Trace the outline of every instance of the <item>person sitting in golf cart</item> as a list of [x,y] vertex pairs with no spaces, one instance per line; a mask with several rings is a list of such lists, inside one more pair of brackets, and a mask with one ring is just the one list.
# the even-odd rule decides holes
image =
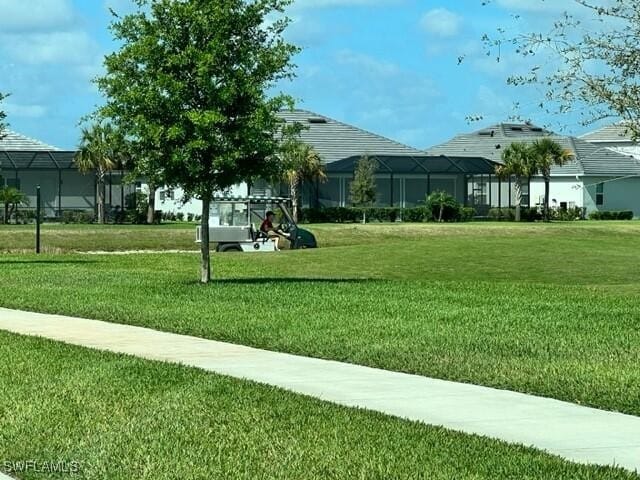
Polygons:
[[289,238],[290,234],[287,233],[278,228],[274,228],[273,221],[275,218],[275,213],[272,211],[267,211],[266,216],[262,223],[261,222],[260,231],[270,239],[274,241],[276,250],[279,250],[279,241],[281,237]]

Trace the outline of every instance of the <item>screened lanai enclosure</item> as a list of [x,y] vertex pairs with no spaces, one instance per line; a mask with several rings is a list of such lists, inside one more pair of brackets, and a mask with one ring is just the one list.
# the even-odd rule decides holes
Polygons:
[[[377,195],[376,206],[407,208],[422,204],[430,193],[437,191],[444,191],[452,195],[463,205],[475,208],[478,215],[485,215],[491,207],[514,207],[515,195],[512,181],[499,179],[495,174],[495,163],[483,158],[432,156],[424,156],[368,156],[377,162],[378,166],[376,175]],[[350,186],[353,179],[356,165],[361,157],[357,156],[326,164],[327,181],[323,182],[318,181],[305,185],[302,202],[307,206],[325,207],[350,205]],[[528,185],[523,185],[523,205],[528,205]]]
[[[19,211],[34,211],[36,204],[36,187],[41,186],[41,195],[42,209],[46,219],[61,219],[64,211],[81,211],[94,212],[97,204],[96,178],[94,173],[83,174],[79,172],[73,161],[75,151],[41,150],[32,151],[22,150],[0,150],[0,186],[15,187],[27,196],[28,204],[19,206]],[[127,185],[123,181],[126,172],[116,171],[107,175],[104,188],[105,209],[108,213],[135,205],[136,185]]]

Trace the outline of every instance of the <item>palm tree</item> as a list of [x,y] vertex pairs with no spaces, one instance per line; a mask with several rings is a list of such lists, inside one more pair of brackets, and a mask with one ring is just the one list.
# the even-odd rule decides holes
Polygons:
[[23,204],[28,205],[28,199],[24,193],[13,187],[0,188],[0,204],[4,204],[4,214],[3,223],[7,224],[12,216],[14,211],[18,205]]
[[524,181],[529,179],[535,172],[536,168],[534,162],[532,147],[524,143],[515,142],[508,146],[502,153],[502,158],[503,164],[495,167],[496,175],[503,180],[513,177],[515,177],[514,187],[516,199],[516,206],[515,219],[518,223],[521,218],[522,190],[522,185]]
[[536,172],[543,177],[545,184],[544,213],[544,220],[549,222],[549,203],[550,189],[551,169],[554,165],[561,166],[569,162],[574,156],[570,150],[564,148],[557,142],[549,138],[544,138],[534,142],[531,147],[532,155],[533,155]]
[[115,128],[110,123],[97,123],[87,128],[83,128],[79,149],[75,156],[74,161],[80,171],[85,174],[92,171],[96,173],[97,203],[97,221],[101,224],[105,222],[104,207],[104,187],[106,174],[116,168],[123,159],[122,138]]
[[299,188],[302,183],[306,181],[320,180],[323,181],[327,178],[324,170],[324,166],[320,157],[316,151],[309,145],[295,139],[289,140],[282,146],[281,160],[283,163],[283,178],[289,185],[293,206],[293,210],[292,214],[295,221],[298,222],[298,213],[300,201],[300,192]]

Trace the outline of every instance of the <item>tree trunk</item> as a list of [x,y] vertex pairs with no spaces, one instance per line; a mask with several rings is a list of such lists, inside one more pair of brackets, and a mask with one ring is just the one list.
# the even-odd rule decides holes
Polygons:
[[5,202],[4,207],[4,213],[3,222],[4,224],[8,224],[9,203],[7,202]]
[[147,224],[155,224],[155,200],[157,187],[150,184],[149,187],[148,208],[147,213]]
[[363,207],[363,218],[362,223],[363,225],[366,224],[366,209],[365,211]]
[[522,192],[521,179],[517,178],[514,185],[516,199],[515,218],[516,223],[521,221],[521,212],[522,196]]
[[201,232],[201,283],[206,284],[210,283],[211,279],[210,254],[209,231],[209,218],[210,212],[211,194],[208,193],[202,197],[202,209]]
[[290,181],[290,192],[292,200],[292,214],[294,222],[298,223],[298,182],[297,178]]
[[[16,205],[15,203],[11,203],[9,207],[9,211],[7,219],[5,223],[10,223],[16,209]],[[15,223],[17,224],[17,218]]]
[[548,176],[545,176],[545,190],[544,211],[544,221],[547,222],[550,220],[549,209],[550,201],[549,203],[550,184],[550,180]]
[[98,179],[96,183],[97,193],[97,224],[105,224],[104,211],[104,173],[100,170],[98,174]]
[[441,203],[439,210],[439,212],[438,223],[442,223],[443,214],[444,210],[444,203]]

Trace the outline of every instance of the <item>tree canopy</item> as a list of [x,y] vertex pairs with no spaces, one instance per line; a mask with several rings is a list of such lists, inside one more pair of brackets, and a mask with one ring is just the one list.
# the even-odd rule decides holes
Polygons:
[[281,147],[280,160],[282,164],[283,174],[283,179],[288,183],[293,204],[293,214],[294,220],[298,221],[298,214],[300,195],[300,187],[303,182],[318,180],[323,181],[327,178],[325,172],[324,165],[319,155],[313,147],[296,138],[291,138],[284,141]]
[[122,46],[119,51],[107,56],[105,63],[107,73],[96,82],[108,100],[99,114],[109,118],[128,135],[163,153],[147,160],[142,173],[156,174],[161,171],[165,184],[182,188],[186,196],[203,200],[202,282],[210,280],[208,222],[210,201],[215,191],[225,191],[234,185],[253,178],[273,176],[279,167],[275,154],[278,150],[278,133],[282,123],[276,114],[282,109],[293,105],[292,99],[284,94],[268,95],[276,82],[293,76],[292,58],[299,50],[284,40],[282,34],[290,22],[282,13],[292,0],[137,0],[139,8],[135,13],[114,19],[111,28],[115,38]]
[[[508,78],[508,83],[515,85],[537,85],[545,89],[539,106],[549,114],[565,113],[578,110],[582,117],[582,123],[586,125],[610,117],[625,119],[629,133],[636,138],[640,136],[640,25],[640,3],[636,0],[572,0],[565,5],[568,11],[554,21],[547,30],[521,33],[510,35],[507,27],[500,29],[497,35],[485,34],[484,40],[490,54],[499,61],[509,52],[531,59],[529,72],[516,74]],[[542,5],[545,0],[538,0]]]
[[97,221],[102,224],[105,220],[104,203],[104,187],[106,174],[116,168],[123,163],[125,150],[123,136],[110,123],[97,123],[82,129],[80,144],[73,160],[81,173],[95,172],[96,177]]
[[[375,176],[378,166],[377,162],[367,156],[363,156],[358,162],[354,173],[354,177],[350,187],[351,201],[356,206],[367,207],[373,205],[377,196],[377,192],[375,180]],[[366,223],[366,214],[363,214],[363,223]]]
[[[6,114],[0,105],[0,139],[4,138],[5,134],[6,135],[5,131],[7,127],[7,125],[5,122],[6,118]],[[7,96],[7,95],[0,92],[0,104],[2,103]]]

